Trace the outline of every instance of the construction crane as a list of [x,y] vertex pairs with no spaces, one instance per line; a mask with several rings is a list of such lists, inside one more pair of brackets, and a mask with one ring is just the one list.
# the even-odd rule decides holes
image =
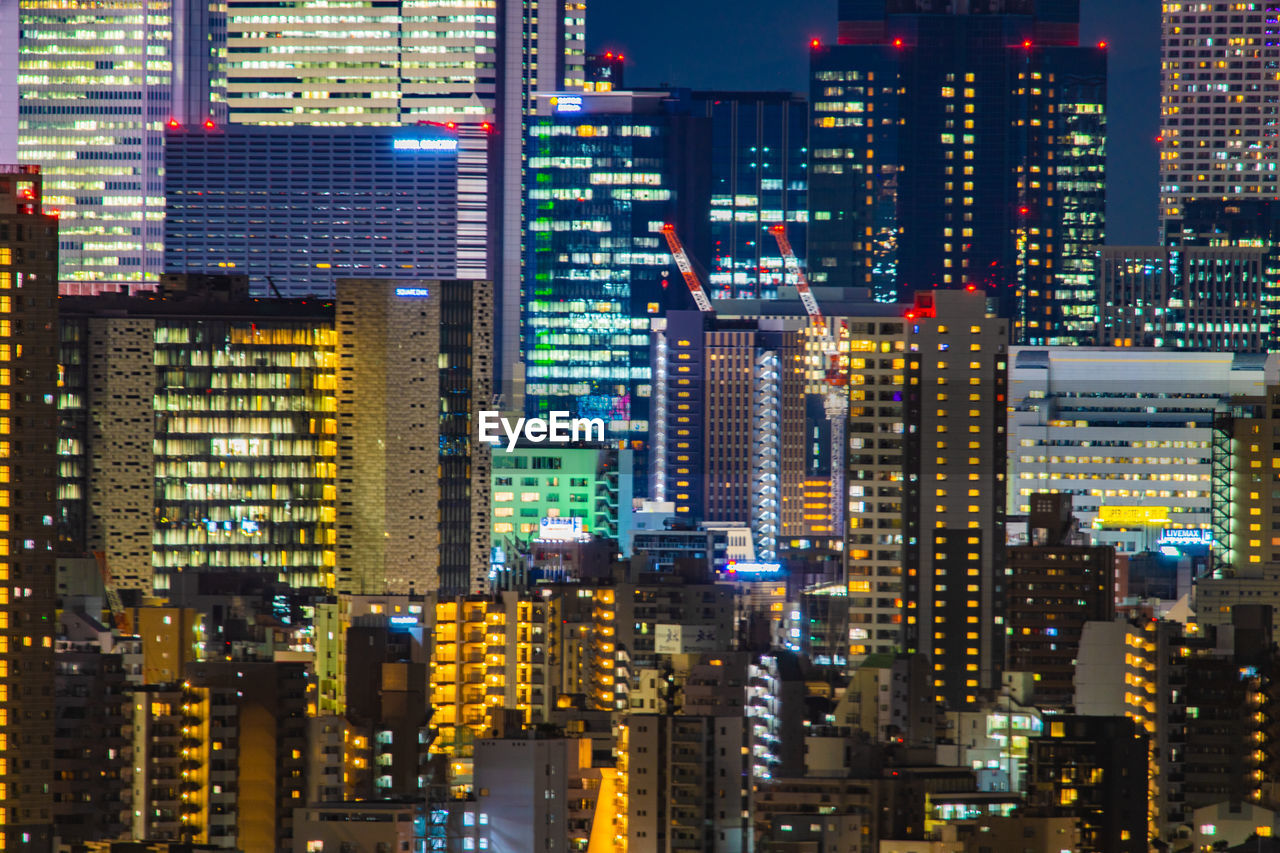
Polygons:
[[93,554],[103,581],[105,596],[112,615],[114,626],[124,636],[132,633],[130,618],[123,605],[107,562],[105,551],[95,550]]
[[818,337],[824,358],[824,380],[827,387],[824,396],[824,410],[831,427],[831,448],[832,520],[837,534],[842,534],[844,527],[844,501],[845,481],[844,472],[849,406],[848,394],[841,389],[849,380],[840,368],[837,342],[830,332],[816,299],[787,237],[785,224],[779,223],[769,227],[769,232],[776,240],[788,271],[795,277],[797,292],[809,318],[811,326]]
[[668,223],[663,225],[662,231],[678,268],[684,278],[690,292],[699,311],[705,314],[714,312],[711,303],[677,235],[673,224]]

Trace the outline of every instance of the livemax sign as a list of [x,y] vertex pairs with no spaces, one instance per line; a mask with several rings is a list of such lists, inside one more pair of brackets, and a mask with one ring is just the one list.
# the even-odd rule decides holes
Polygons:
[[478,421],[479,437],[480,442],[501,445],[502,435],[506,435],[508,451],[513,451],[522,438],[529,443],[565,444],[582,440],[603,442],[605,438],[605,422],[599,418],[574,418],[569,411],[552,411],[547,418],[518,418],[513,422],[496,411],[486,410],[480,412]]

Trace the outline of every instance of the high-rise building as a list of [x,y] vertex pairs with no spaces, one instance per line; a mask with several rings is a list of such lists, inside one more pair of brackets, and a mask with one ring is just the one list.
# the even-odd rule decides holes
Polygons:
[[1269,252],[1256,246],[1236,244],[1210,247],[1189,245],[1182,247],[1102,247],[1099,252],[1097,333],[1094,341],[1100,346],[1129,346],[1228,352],[1265,352],[1274,346],[1277,319],[1274,313]]
[[[557,410],[606,419],[609,439],[631,441],[641,450],[650,428],[651,373],[648,332],[650,320],[669,308],[693,305],[660,233],[664,223],[674,223],[694,256],[706,257],[710,222],[706,221],[710,179],[702,159],[709,143],[709,120],[691,115],[689,102],[664,92],[555,95],[539,99],[537,117],[531,120],[526,154],[528,163],[527,236],[521,346],[524,362],[526,410],[533,417]],[[646,471],[644,454],[637,454],[637,471]]]
[[61,330],[59,529],[62,550],[73,555],[101,551],[118,587],[164,591],[178,572],[225,570],[270,573],[295,586],[333,587],[335,550],[336,356],[333,304],[318,301],[178,298],[146,299],[102,296],[63,300]]
[[785,222],[788,236],[802,263],[805,256],[807,212],[808,106],[802,97],[786,92],[699,91],[691,94],[698,111],[711,119],[711,162],[710,255],[703,259],[708,266],[707,281],[714,297],[747,298],[776,296],[779,285],[795,286],[795,275],[787,270],[775,239],[767,233],[769,226]]
[[372,277],[404,279],[451,278],[456,275],[458,133],[436,126],[380,127],[330,126],[220,126],[175,128],[166,132],[164,187],[166,209],[164,225],[164,271],[173,274],[237,274],[247,276],[254,295],[284,297],[333,296],[337,278]]
[[676,519],[738,523],[751,526],[758,548],[771,560],[786,540],[806,537],[803,497],[805,474],[807,369],[804,320],[787,321],[708,319],[696,311],[673,311],[654,321],[652,454],[650,495],[673,503]]
[[811,64],[809,268],[815,283],[872,289],[879,301],[900,301],[917,289],[974,285],[995,297],[1017,343],[1080,343],[1092,337],[1095,310],[1094,249],[1103,239],[1106,53],[1103,47],[1079,47],[1077,5],[1019,0],[994,7],[908,0],[842,3],[838,45],[814,47]]
[[[155,285],[163,268],[164,210],[164,131],[170,124],[193,125],[224,120],[225,7],[199,0],[180,0],[170,3],[123,2],[106,6],[91,2],[33,2],[6,0],[0,14],[17,32],[17,100],[5,114],[16,117],[16,161],[40,164],[46,173],[46,205],[60,209],[60,276],[75,291],[91,291],[104,286]],[[108,59],[100,50],[103,44],[113,45]],[[10,150],[11,140],[2,140],[0,153]]]
[[230,0],[227,9],[227,99],[231,121],[255,124],[412,124],[422,121],[456,124],[459,133],[457,267],[458,278],[495,280],[499,295],[495,303],[497,376],[511,405],[518,406],[523,392],[519,381],[522,238],[525,127],[539,93],[584,90],[586,0],[505,0],[482,5],[451,2],[392,10],[373,6],[345,10],[343,15],[318,14],[305,0],[290,0],[266,13],[254,0]]
[[1211,447],[1215,417],[1228,414],[1233,396],[1261,396],[1269,369],[1274,370],[1275,358],[1257,354],[1195,353],[1133,348],[1012,348],[1010,353],[1009,404],[1008,515],[1029,514],[1031,495],[1038,492],[1072,494],[1074,514],[1099,544],[1111,544],[1121,553],[1154,550],[1165,529],[1207,530],[1210,524]]
[[1029,544],[1009,547],[1006,552],[1008,577],[1006,626],[1008,647],[1008,670],[1034,673],[1032,701],[1039,706],[1070,708],[1074,696],[1073,679],[1083,625],[1089,621],[1108,621],[1114,617],[1116,599],[1114,594],[1115,552],[1111,546],[1093,546],[1077,528],[1071,512],[1072,499],[1069,495],[1040,493],[1030,496]]
[[444,280],[401,282],[378,279],[340,279],[337,284],[336,523],[337,589],[362,594],[436,592],[450,595],[484,591],[489,576],[490,447],[477,440],[477,414],[492,399],[494,322],[492,291],[487,282]]
[[1275,198],[1280,192],[1280,174],[1273,169],[1280,118],[1280,27],[1274,2],[1239,3],[1230,0],[1210,0],[1206,2],[1162,4],[1161,105],[1160,154],[1161,216],[1168,237],[1176,233],[1188,202],[1199,199],[1234,201]]
[[54,679],[56,499],[57,477],[57,277],[59,224],[57,216],[44,212],[40,170],[34,166],[0,166],[0,582],[0,764],[0,846],[7,850],[42,851],[50,849],[54,817],[52,795],[55,723]]
[[930,655],[936,699],[957,708],[975,704],[979,691],[997,689],[1004,660],[1006,437],[1006,393],[1008,322],[985,312],[986,301],[980,293],[941,290],[917,295],[915,305],[906,315],[910,345],[905,386],[905,433],[902,446],[904,586],[904,650]]

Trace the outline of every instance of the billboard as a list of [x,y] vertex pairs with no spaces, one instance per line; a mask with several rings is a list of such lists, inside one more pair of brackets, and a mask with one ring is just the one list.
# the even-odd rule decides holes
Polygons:
[[718,638],[715,628],[711,626],[668,624],[655,624],[655,641],[654,652],[660,654],[673,654],[715,652],[728,648],[729,638]]
[[539,530],[539,540],[544,541],[579,541],[587,538],[582,518],[544,517],[540,519]]

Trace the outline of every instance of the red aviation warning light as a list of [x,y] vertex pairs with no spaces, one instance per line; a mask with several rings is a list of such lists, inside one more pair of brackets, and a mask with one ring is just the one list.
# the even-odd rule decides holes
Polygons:
[[202,124],[206,130],[211,130],[215,128],[215,124],[212,119],[208,119]]
[[182,127],[176,118],[170,118],[167,124],[169,128],[176,129]]
[[898,37],[893,40],[893,46],[896,48],[901,48],[904,46],[904,42],[902,38]]

